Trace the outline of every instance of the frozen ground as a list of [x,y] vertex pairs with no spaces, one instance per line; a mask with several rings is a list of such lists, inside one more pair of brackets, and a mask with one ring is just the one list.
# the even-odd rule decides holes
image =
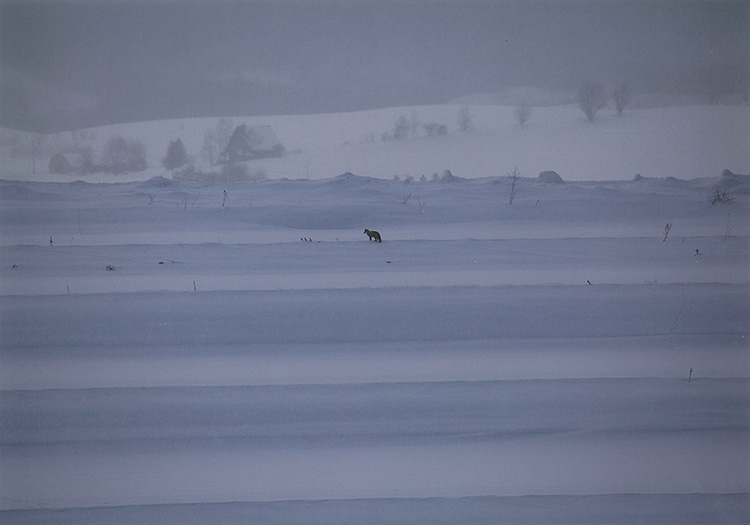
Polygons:
[[[175,183],[165,179],[119,184],[0,182],[0,468],[0,519],[5,523],[261,522],[266,523],[747,523],[750,519],[750,346],[750,225],[748,176],[548,184],[523,178],[512,206],[506,178],[404,183],[348,175],[319,181],[280,180],[229,185]],[[708,198],[717,187],[730,191],[733,201],[711,205]],[[367,242],[364,227],[379,229],[384,243]]]

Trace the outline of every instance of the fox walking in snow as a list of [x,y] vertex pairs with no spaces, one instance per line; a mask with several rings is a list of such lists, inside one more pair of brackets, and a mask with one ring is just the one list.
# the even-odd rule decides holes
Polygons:
[[374,240],[378,242],[382,242],[381,236],[379,232],[372,230],[366,229],[365,228],[363,233],[368,235],[368,240],[370,241]]

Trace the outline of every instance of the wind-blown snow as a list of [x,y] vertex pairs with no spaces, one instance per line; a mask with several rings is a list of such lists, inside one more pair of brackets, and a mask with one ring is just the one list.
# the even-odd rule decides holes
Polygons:
[[[545,183],[522,178],[512,205],[508,203],[511,182],[504,178],[404,183],[348,174],[319,181],[273,180],[248,184],[180,183],[164,179],[118,184],[0,181],[0,519],[5,523],[260,522],[361,523],[742,523],[750,519],[750,396],[749,392],[750,240],[747,175],[715,176],[692,180],[643,178],[638,181]],[[710,204],[709,198],[717,187],[729,190],[732,201]],[[383,243],[367,242],[364,227],[380,230]]]
[[[592,125],[576,105],[533,107],[530,120],[521,127],[516,120],[514,106],[468,105],[472,127],[469,132],[458,132],[457,119],[462,105],[443,105],[393,108],[337,114],[254,117],[233,117],[231,125],[271,125],[287,151],[285,157],[259,160],[246,163],[250,174],[261,172],[270,179],[291,178],[327,179],[348,171],[364,176],[381,178],[433,176],[448,168],[456,177],[475,178],[502,176],[517,167],[525,178],[535,178],[541,171],[554,170],[565,180],[630,180],[635,176],[689,179],[713,176],[725,169],[746,174],[750,165],[750,106],[690,106],[625,110],[623,117],[617,117],[612,109],[601,109]],[[203,171],[211,171],[202,155],[205,133],[215,128],[219,118],[199,118],[122,124],[85,130],[90,139],[73,138],[74,133],[60,133],[46,137],[45,155],[37,154],[35,165],[27,148],[11,147],[12,137],[21,133],[0,129],[0,174],[7,179],[67,182],[79,178],[99,182],[126,182],[171,175],[161,164],[171,140],[181,138],[192,161]],[[149,169],[143,172],[119,174],[61,175],[48,173],[49,158],[60,150],[91,145],[97,160],[108,139],[114,135],[141,142],[145,145]],[[383,140],[383,135],[391,135],[400,116],[416,123],[417,136],[403,140]],[[445,125],[449,132],[443,136],[427,136],[422,125],[432,123]],[[26,144],[35,137],[25,137]]]

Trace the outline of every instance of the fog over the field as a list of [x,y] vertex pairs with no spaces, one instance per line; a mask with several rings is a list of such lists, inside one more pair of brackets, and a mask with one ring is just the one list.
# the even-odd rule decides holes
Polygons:
[[583,81],[594,80],[607,85],[626,79],[637,93],[653,92],[713,96],[747,91],[749,48],[747,3],[739,1],[493,1],[459,0],[398,2],[387,0],[344,2],[322,1],[190,1],[80,0],[68,2],[0,0],[0,126],[46,132],[132,121],[204,116],[289,114],[335,112],[405,105],[437,104],[475,93],[495,92],[517,86],[573,91]]

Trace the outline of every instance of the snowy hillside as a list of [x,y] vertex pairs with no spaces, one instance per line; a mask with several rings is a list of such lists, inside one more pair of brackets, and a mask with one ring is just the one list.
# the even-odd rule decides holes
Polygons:
[[[280,172],[309,157],[312,178],[322,177],[345,161],[364,170],[317,180],[271,180],[242,184],[190,183],[157,178],[121,184],[0,180],[0,521],[6,523],[736,523],[750,522],[750,345],[750,177],[720,172],[747,158],[715,128],[688,131],[682,118],[718,123],[733,118],[718,108],[641,112],[588,125],[570,108],[539,109],[527,127],[488,127],[496,118],[475,108],[476,131],[445,137],[445,152],[433,138],[341,145],[357,137],[343,115],[328,128],[319,117],[319,146],[277,161]],[[478,177],[525,162],[527,173],[552,166],[566,178],[631,178],[635,169],[645,176],[637,181],[544,183],[529,175],[518,182],[512,204],[510,179]],[[313,122],[280,118],[271,122],[290,148],[308,144]],[[643,119],[683,131],[659,148],[625,127],[643,129]],[[412,183],[390,180],[394,172],[418,174],[450,167],[456,177]],[[688,167],[708,171],[705,177],[684,181],[663,176]],[[640,153],[610,148],[612,136],[628,136]],[[554,146],[522,149],[519,134],[529,134]],[[374,113],[370,129],[384,129],[396,114]],[[689,151],[699,136],[719,148]],[[378,229],[384,242],[368,242],[363,228]],[[194,136],[181,131],[190,150],[203,133],[198,125]],[[154,127],[154,144],[174,136]],[[516,144],[515,159],[505,156],[503,143]],[[590,147],[555,150],[585,139]],[[147,125],[132,128],[147,141]]]
[[[517,166],[525,176],[535,176],[543,170],[555,170],[566,180],[631,180],[635,175],[689,179],[714,176],[726,168],[737,173],[750,172],[750,106],[692,106],[626,110],[621,118],[610,109],[601,109],[592,125],[575,105],[532,107],[530,119],[521,127],[516,120],[514,106],[468,105],[471,131],[459,132],[457,121],[461,105],[444,105],[395,108],[339,114],[230,118],[227,125],[271,125],[288,152],[283,158],[258,160],[247,163],[248,174],[272,179],[291,178],[327,179],[348,171],[359,175],[386,179],[431,177],[448,169],[461,178],[500,177]],[[0,172],[5,179],[67,182],[81,177],[88,181],[132,181],[172,175],[160,165],[170,141],[180,138],[197,167],[204,172],[212,171],[202,152],[206,133],[216,129],[219,119],[186,119],[125,124],[38,137],[2,129]],[[60,175],[47,173],[50,157],[59,151],[89,146],[97,156],[110,138],[118,136],[144,144],[149,168],[146,172],[120,174]],[[410,125],[407,140],[392,140],[395,125],[402,115]],[[448,134],[428,136],[424,125],[445,125]]]

